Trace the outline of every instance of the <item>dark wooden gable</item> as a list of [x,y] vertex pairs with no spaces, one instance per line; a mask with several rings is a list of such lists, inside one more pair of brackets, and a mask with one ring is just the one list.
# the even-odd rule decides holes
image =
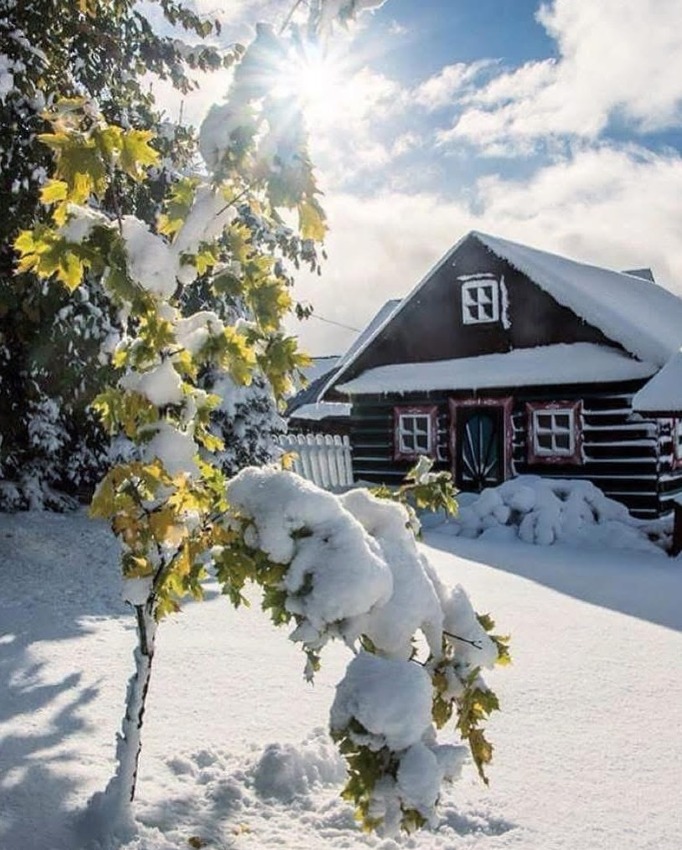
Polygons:
[[[370,368],[390,364],[434,361],[501,353],[515,349],[562,343],[587,342],[622,347],[610,340],[597,328],[592,326],[558,303],[529,278],[495,255],[472,234],[438,265],[432,274],[341,376],[341,384]],[[493,275],[499,282],[503,278],[508,302],[507,321],[479,324],[465,324],[462,319],[461,291],[463,283],[460,278],[479,274]]]

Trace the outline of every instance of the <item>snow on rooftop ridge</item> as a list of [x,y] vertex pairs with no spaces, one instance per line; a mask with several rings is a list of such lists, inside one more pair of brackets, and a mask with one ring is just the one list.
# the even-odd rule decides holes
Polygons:
[[641,359],[663,366],[682,343],[682,300],[657,284],[633,275],[606,269],[573,260],[473,230],[472,235],[493,253],[508,262],[539,285],[559,303],[567,307]]
[[349,361],[355,357],[359,350],[389,318],[400,304],[403,299],[390,299],[384,303],[367,325],[350,346],[338,361],[337,366],[340,368],[346,365]]
[[636,393],[633,399],[633,410],[641,412],[658,413],[668,413],[682,411],[682,350],[678,350],[660,371],[640,390]]
[[466,358],[418,363],[397,364],[377,367],[366,371],[350,381],[337,387],[341,392],[352,394],[438,390],[456,390],[580,383],[598,383],[604,381],[623,381],[651,377],[658,369],[653,363],[637,361],[615,349],[590,343],[558,344]]

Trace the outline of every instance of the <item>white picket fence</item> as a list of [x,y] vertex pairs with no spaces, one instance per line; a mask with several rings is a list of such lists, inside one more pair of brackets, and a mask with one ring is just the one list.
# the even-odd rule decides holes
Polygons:
[[295,453],[296,457],[293,464],[293,471],[324,489],[334,490],[346,488],[353,484],[350,443],[347,436],[324,434],[287,434],[279,437],[279,444],[287,452]]

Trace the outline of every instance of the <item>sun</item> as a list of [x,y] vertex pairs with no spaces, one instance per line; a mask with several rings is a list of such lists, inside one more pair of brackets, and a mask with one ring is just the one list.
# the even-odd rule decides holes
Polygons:
[[309,124],[316,126],[328,126],[336,123],[341,119],[343,102],[347,84],[351,71],[349,64],[342,55],[326,51],[317,45],[299,46],[279,75],[276,93],[281,97],[289,99],[302,110]]

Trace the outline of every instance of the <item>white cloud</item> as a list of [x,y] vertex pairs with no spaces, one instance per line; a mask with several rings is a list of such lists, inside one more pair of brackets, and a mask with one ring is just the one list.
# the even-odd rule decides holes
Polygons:
[[341,184],[367,171],[376,173],[396,158],[414,147],[419,141],[414,133],[389,132],[393,120],[399,118],[406,108],[406,91],[395,80],[364,67],[354,72],[348,73],[320,104],[316,110],[314,103],[307,113],[310,126],[310,144],[313,160],[331,183]]
[[[657,156],[637,148],[602,148],[577,152],[572,158],[541,168],[529,182],[486,177],[478,185],[475,209],[467,202],[445,202],[434,195],[393,192],[362,199],[349,195],[332,195],[326,203],[332,228],[328,242],[329,258],[321,278],[301,275],[296,288],[297,298],[312,301],[320,315],[361,328],[387,299],[406,295],[437,259],[468,230],[478,229],[581,260],[617,269],[651,266],[658,281],[682,295],[682,205],[682,158],[676,155]],[[315,354],[341,352],[356,334],[313,320],[302,325],[292,324],[290,329],[300,334],[303,344]]]
[[553,4],[541,7],[537,17],[557,43],[559,59],[530,62],[511,72],[500,75],[466,100],[467,107],[453,128],[441,136],[441,142],[465,139],[481,146],[512,142],[527,151],[533,140],[553,135],[567,135],[596,140],[614,116],[622,116],[640,133],[678,125],[682,119],[682,3],[677,0],[555,0]]
[[433,111],[452,104],[456,95],[469,85],[480,73],[484,69],[489,67],[492,63],[486,59],[472,64],[458,63],[443,67],[440,71],[422,83],[414,90],[413,95],[415,102],[429,111]]

